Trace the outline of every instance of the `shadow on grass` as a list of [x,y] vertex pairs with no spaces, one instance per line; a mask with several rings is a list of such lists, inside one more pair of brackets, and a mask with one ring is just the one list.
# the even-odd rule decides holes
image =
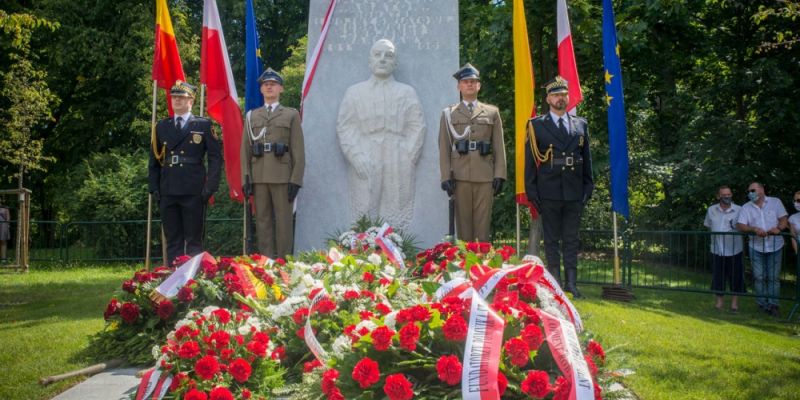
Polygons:
[[[725,309],[717,310],[714,306],[715,296],[710,293],[699,293],[671,290],[643,288],[633,288],[633,294],[637,297],[631,303],[618,303],[628,307],[638,309],[667,318],[679,315],[695,318],[706,321],[722,322],[745,326],[771,333],[793,336],[798,334],[798,317],[794,315],[794,321],[788,322],[786,318],[794,303],[790,301],[781,301],[783,315],[779,318],[770,316],[763,312],[757,307],[754,297],[739,296],[739,313],[734,314],[729,311],[730,296],[724,296]],[[611,300],[605,300],[601,298],[602,289],[601,285],[584,285],[584,293],[588,294],[587,298],[576,302],[589,302],[599,305]]]

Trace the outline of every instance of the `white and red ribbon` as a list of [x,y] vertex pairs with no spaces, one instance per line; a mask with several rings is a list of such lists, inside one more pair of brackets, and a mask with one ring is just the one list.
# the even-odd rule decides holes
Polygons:
[[574,325],[568,321],[558,318],[543,311],[538,312],[542,320],[548,345],[555,361],[565,378],[569,380],[571,384],[570,394],[567,400],[594,400],[594,387],[591,375],[583,355]]
[[307,64],[302,87],[301,100],[301,115],[304,102],[310,90],[320,58],[322,49],[328,34],[333,13],[337,4],[337,0],[331,0],[328,7],[323,23],[320,36],[313,50],[311,58]]
[[382,249],[388,260],[400,268],[404,267],[404,259],[401,251],[393,241],[385,236],[392,233],[392,228],[386,222],[379,231],[375,239],[375,243]]
[[162,375],[161,370],[157,368],[153,368],[143,375],[138,388],[135,400],[145,400],[152,394],[151,400],[160,400],[165,396],[173,379],[171,375]]
[[543,273],[538,283],[543,287],[547,289],[551,292],[558,303],[561,310],[567,314],[578,332],[583,332],[583,326],[581,318],[577,310],[563,291],[555,279],[546,269],[543,268]]
[[500,398],[497,378],[505,323],[503,319],[494,312],[484,300],[473,291],[468,331],[463,361],[462,378],[462,400],[499,400]]
[[158,286],[154,291],[165,298],[172,298],[176,296],[181,288],[190,280],[194,278],[203,261],[207,261],[216,264],[216,260],[206,251],[193,257],[178,268]]
[[328,294],[324,287],[323,287],[313,298],[309,307],[309,311],[304,328],[304,339],[307,345],[316,358],[324,364],[327,360],[328,356],[326,351],[322,347],[315,335],[311,323],[311,317],[316,310],[318,305]]

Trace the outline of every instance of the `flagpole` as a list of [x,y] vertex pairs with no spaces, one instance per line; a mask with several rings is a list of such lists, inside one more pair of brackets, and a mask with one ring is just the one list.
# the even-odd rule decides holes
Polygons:
[[200,87],[201,92],[200,95],[200,117],[204,117],[204,104],[205,84],[201,84]]
[[519,203],[514,202],[516,203],[516,250],[517,254],[522,254],[520,253],[521,243],[521,239],[520,214],[520,210]]
[[614,264],[613,277],[615,285],[621,285],[621,276],[619,255],[618,236],[618,230],[617,217],[616,212],[612,211],[613,229],[614,241],[613,239],[614,247]]
[[[146,271],[150,269],[150,250],[152,219],[152,201],[153,195],[148,192],[148,204],[146,230],[146,243],[145,266]],[[157,99],[157,81],[153,79],[152,101],[151,124],[151,141],[155,140],[156,115]]]

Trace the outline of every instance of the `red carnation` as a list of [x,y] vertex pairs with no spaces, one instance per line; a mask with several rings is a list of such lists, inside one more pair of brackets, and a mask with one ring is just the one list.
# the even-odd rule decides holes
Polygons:
[[195,341],[187,341],[181,345],[178,351],[178,357],[185,359],[190,359],[195,357],[200,354],[200,349],[199,344]]
[[276,258],[275,263],[281,266],[287,265],[286,264],[286,260],[282,258],[278,257],[280,258]]
[[182,255],[175,258],[172,263],[173,266],[178,266],[183,264],[192,258],[187,255]]
[[161,301],[158,305],[157,310],[157,314],[161,320],[167,320],[171,317],[175,310],[175,306],[169,299]]
[[359,298],[360,297],[360,293],[358,291],[354,290],[346,290],[343,296],[345,300],[355,300]]
[[178,300],[182,302],[187,303],[191,302],[194,298],[194,294],[192,288],[188,286],[182,286],[177,295]]
[[314,369],[322,366],[322,364],[318,359],[314,359],[314,360],[308,362],[304,362],[303,371],[305,373],[309,373],[313,371]]
[[483,242],[479,243],[479,252],[482,253],[489,253],[491,250],[491,244],[486,242]]
[[391,329],[385,326],[381,326],[372,331],[371,334],[372,339],[374,348],[378,351],[384,351],[388,350],[392,343],[392,337],[394,336],[395,332]]
[[286,358],[286,349],[284,346],[280,346],[275,349],[271,354],[271,359],[274,360],[282,360]]
[[138,305],[130,302],[127,302],[122,305],[120,312],[120,316],[126,323],[133,324],[139,317],[140,313],[140,309]]
[[292,316],[293,321],[297,324],[300,325],[304,324],[306,319],[309,314],[309,309],[305,307],[302,307],[295,311]]
[[447,319],[442,328],[444,335],[447,340],[454,341],[463,341],[467,336],[468,331],[468,327],[466,321],[460,314],[456,314]]
[[217,349],[221,349],[227,347],[230,342],[230,334],[223,330],[219,330],[212,333],[209,337],[209,344],[213,345]]
[[412,384],[402,373],[387,375],[383,389],[390,400],[409,400],[413,398]]
[[596,376],[598,371],[598,368],[595,363],[593,359],[590,355],[588,355],[588,354],[584,356],[587,366],[592,376]]
[[439,357],[441,358],[437,361],[436,367],[439,379],[451,386],[456,385],[461,382],[462,369],[462,365],[457,357],[453,355]]
[[538,325],[530,324],[522,328],[521,335],[522,339],[526,342],[531,350],[538,350],[543,341],[543,334],[541,329]]
[[477,253],[479,252],[479,244],[476,242],[470,242],[466,243],[466,250],[470,252]]
[[332,390],[337,390],[335,383],[339,376],[339,372],[334,369],[329,369],[322,374],[321,385],[322,392],[329,395]]
[[383,303],[380,303],[375,306],[375,309],[384,315],[388,314],[392,312],[391,308],[387,305]]
[[534,398],[543,398],[552,391],[549,381],[549,375],[544,371],[535,370],[529,372],[524,380],[520,383],[520,390]]
[[356,364],[353,368],[352,375],[352,379],[359,383],[361,389],[365,389],[379,381],[380,375],[379,366],[377,362],[367,357],[365,357]]
[[527,343],[518,337],[515,337],[508,340],[504,345],[504,349],[512,365],[522,368],[528,363],[530,356],[530,350]]
[[505,375],[500,371],[498,371],[498,374],[497,379],[499,395],[503,396],[507,388],[508,382],[508,381]]
[[334,311],[337,307],[336,303],[326,296],[327,297],[317,303],[316,307],[316,311],[321,314],[326,314]]
[[250,390],[246,389],[242,389],[242,391],[241,395],[243,399],[248,399],[252,398],[252,392],[250,392]]
[[257,356],[261,358],[266,357],[267,348],[267,344],[256,340],[252,340],[247,343],[246,347],[248,351]]
[[131,280],[125,280],[122,285],[122,289],[126,292],[134,294],[136,290],[138,285],[135,281]]
[[359,312],[360,319],[363,321],[370,320],[374,315],[375,314],[370,311],[366,310],[363,310]]
[[522,297],[526,299],[533,300],[537,300],[537,295],[536,286],[532,283],[526,283],[519,286],[519,292]]
[[237,382],[242,383],[246,382],[249,378],[251,374],[252,370],[251,365],[245,360],[241,358],[237,358],[228,365],[228,372]]
[[430,320],[431,316],[432,316],[428,308],[422,305],[416,305],[411,308],[411,312],[413,320],[422,322]]
[[253,334],[252,339],[252,340],[260,342],[264,344],[268,344],[270,342],[270,338],[268,334],[266,332],[258,331]]
[[343,395],[339,389],[334,387],[327,395],[327,399],[330,400],[345,400],[345,399]]
[[602,400],[602,389],[595,381],[594,383],[594,399],[597,400]]
[[597,342],[591,339],[588,343],[587,348],[588,352],[593,356],[599,358],[601,364],[603,364],[605,359],[605,353],[603,347]]
[[215,374],[219,372],[220,366],[216,358],[210,355],[206,355],[198,360],[195,364],[195,373],[201,378],[205,380],[209,380],[213,378]]
[[215,277],[219,269],[217,263],[206,260],[202,260],[201,263],[201,267],[202,271],[207,279],[211,279]]
[[399,334],[400,338],[400,346],[409,351],[414,351],[420,334],[420,328],[414,323],[409,323],[399,330]]
[[235,400],[233,395],[228,388],[222,386],[218,386],[211,390],[209,394],[209,400]]
[[570,396],[571,388],[571,382],[562,376],[559,376],[556,380],[555,385],[553,389],[554,393],[553,400],[568,400]]
[[231,315],[229,311],[225,309],[221,308],[219,309],[213,310],[212,315],[216,317],[218,321],[222,324],[226,324],[230,322],[231,318]]
[[112,316],[118,313],[120,309],[120,304],[121,304],[116,298],[112,298],[109,303],[108,303],[105,311],[104,312],[104,319],[107,320]]
[[361,279],[368,283],[372,283],[374,280],[374,276],[372,273],[368,272],[364,272]]
[[183,398],[183,400],[207,400],[207,396],[205,392],[198,390],[193,388],[187,391]]

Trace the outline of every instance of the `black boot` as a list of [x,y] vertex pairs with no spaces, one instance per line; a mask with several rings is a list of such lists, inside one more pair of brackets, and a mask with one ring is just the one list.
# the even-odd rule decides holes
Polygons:
[[563,285],[564,281],[563,281],[561,276],[560,275],[560,265],[553,265],[555,266],[548,265],[547,268],[548,271],[556,281],[559,285]]
[[577,269],[566,269],[565,274],[566,272],[566,281],[565,290],[573,294],[573,298],[580,299],[584,297],[577,288],[576,281],[577,283]]

